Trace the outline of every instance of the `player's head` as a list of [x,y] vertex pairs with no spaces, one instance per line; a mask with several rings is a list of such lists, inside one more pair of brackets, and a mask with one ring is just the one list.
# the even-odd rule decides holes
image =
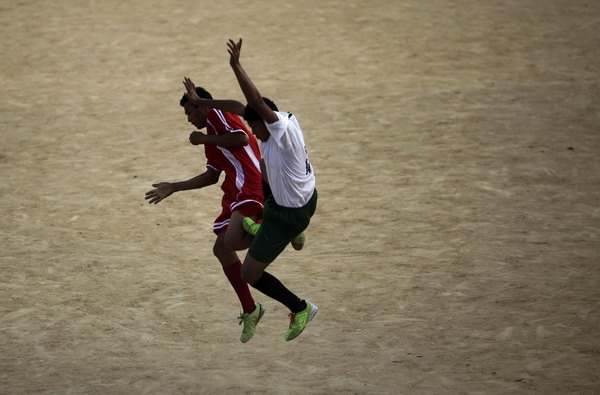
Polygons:
[[[182,106],[187,117],[187,120],[198,129],[201,129],[205,127],[207,123],[207,116],[208,112],[206,108],[199,106],[194,106],[189,100],[185,94],[184,94],[180,100],[180,106]],[[200,98],[207,99],[212,99],[212,95],[202,87],[196,87],[196,92]]]
[[[249,105],[246,105],[244,112],[243,117],[251,128],[252,132],[259,140],[263,141],[267,141],[270,135],[262,117]],[[263,100],[272,111],[278,111],[278,109],[274,102],[267,98],[263,97]]]

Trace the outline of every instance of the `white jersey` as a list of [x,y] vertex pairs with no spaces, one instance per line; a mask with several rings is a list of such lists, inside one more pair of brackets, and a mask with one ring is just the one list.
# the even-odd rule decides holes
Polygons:
[[315,179],[313,170],[309,160],[302,132],[295,116],[286,112],[275,112],[279,120],[271,124],[265,123],[270,134],[269,140],[260,143],[269,183],[275,202],[281,206],[293,208],[303,207],[311,199],[315,186]]

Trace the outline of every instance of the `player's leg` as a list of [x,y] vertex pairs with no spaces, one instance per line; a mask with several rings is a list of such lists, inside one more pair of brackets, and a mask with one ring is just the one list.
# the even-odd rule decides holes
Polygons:
[[224,241],[226,232],[225,230],[221,230],[217,236],[217,238],[213,247],[213,252],[221,264],[224,272],[230,283],[235,291],[242,306],[244,313],[251,313],[255,308],[255,304],[247,283],[242,278],[241,273],[242,265],[236,251],[232,250],[225,245]]
[[229,227],[228,227],[225,241],[226,245],[235,250],[243,250],[248,248],[252,242],[254,236],[249,234],[244,230],[243,221],[244,218],[248,218],[253,221],[262,216],[263,208],[262,200],[261,196],[247,195],[240,196],[238,201],[232,203],[230,206],[231,213]]
[[249,218],[254,221],[257,219],[257,216],[250,216],[248,217],[237,210],[232,212],[230,223],[225,236],[225,244],[233,250],[239,251],[246,249],[252,244],[253,236],[247,233],[244,229],[242,220],[245,218]]
[[284,285],[276,277],[265,271],[269,264],[258,261],[248,254],[244,261],[242,272],[243,278],[251,284],[255,289],[285,305],[290,311],[290,322],[289,327],[284,337],[287,342],[295,338],[303,332],[309,322],[314,318],[318,311],[318,307],[313,303],[301,299],[297,296]]
[[[310,219],[314,214],[316,210],[316,206],[318,198],[316,188],[313,195],[309,201],[302,209],[302,216],[308,216],[308,222]],[[295,250],[300,250],[304,247],[305,241],[305,235],[304,231],[303,231],[293,238],[291,242],[292,246]],[[302,222],[305,220],[303,219],[300,221]],[[308,223],[305,225],[308,226]]]
[[[306,237],[304,231],[308,226],[310,219],[315,214],[317,199],[317,191],[315,190],[309,202],[303,207],[294,209],[284,208],[275,204],[271,195],[265,202],[266,205],[268,201],[271,207],[271,211],[275,210],[278,217],[278,222],[286,222],[288,226],[285,226],[286,234],[290,232],[294,234],[290,241],[294,250],[302,250],[305,244]],[[245,232],[254,237],[262,225],[253,218],[247,216],[242,219],[242,224]]]
[[226,233],[227,227],[218,231],[216,240],[213,246],[213,253],[218,260],[224,268],[229,266],[235,263],[240,261],[236,251],[230,248],[225,243]]
[[214,254],[222,265],[223,271],[234,290],[242,306],[243,312],[240,316],[240,324],[244,324],[241,341],[245,343],[254,335],[255,331],[256,325],[264,313],[264,306],[254,301],[247,283],[242,278],[241,273],[242,265],[235,251],[228,247],[225,243],[226,229],[222,229],[218,234],[213,249]]
[[247,255],[242,268],[242,278],[259,291],[283,304],[292,311],[302,311],[306,306],[303,300],[299,299],[295,294],[290,291],[275,277],[265,271],[269,264],[261,262]]
[[303,210],[292,210],[278,207],[270,197],[266,203],[263,222],[257,233],[243,264],[242,271],[242,277],[256,289],[283,304],[290,309],[290,316],[291,320],[289,328],[285,336],[285,340],[291,340],[298,336],[304,329],[309,321],[315,316],[318,309],[314,304],[301,299],[292,292],[275,277],[265,270],[285,248],[293,238],[297,235],[298,229],[303,230],[307,227],[311,216]]
[[[253,217],[246,217],[248,216],[242,218],[242,225],[244,230],[248,235],[255,236],[260,228],[261,224]],[[291,240],[291,244],[294,249],[298,251],[303,249],[306,239],[304,232],[302,232],[296,236]]]
[[303,302],[291,292],[278,280],[273,276],[264,271],[285,248],[291,238],[285,235],[277,225],[277,223],[271,222],[271,216],[265,211],[264,223],[260,228],[244,260],[242,268],[242,278],[256,289],[285,305],[292,310],[302,310],[305,306]]

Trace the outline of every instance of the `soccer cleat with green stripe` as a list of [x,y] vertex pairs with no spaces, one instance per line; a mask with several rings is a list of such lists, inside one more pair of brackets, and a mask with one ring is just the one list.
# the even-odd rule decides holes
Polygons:
[[290,319],[290,323],[289,328],[285,335],[285,340],[288,341],[292,340],[301,334],[306,327],[308,323],[315,317],[318,311],[318,306],[315,305],[305,300],[307,306],[304,310],[300,312],[295,314],[291,313],[289,315]]
[[260,223],[255,222],[252,218],[248,217],[244,217],[242,220],[242,224],[245,231],[250,234],[250,235],[255,236],[259,229],[261,225]]
[[251,313],[243,313],[237,318],[240,319],[240,326],[243,322],[243,331],[240,339],[242,343],[246,343],[253,337],[258,323],[266,310],[264,306],[259,303],[255,303],[256,309]]

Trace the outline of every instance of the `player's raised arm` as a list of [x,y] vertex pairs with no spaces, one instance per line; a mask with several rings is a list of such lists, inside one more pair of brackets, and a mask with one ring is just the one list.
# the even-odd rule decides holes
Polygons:
[[242,43],[241,37],[237,43],[230,39],[227,44],[230,57],[230,64],[235,74],[241,89],[247,101],[249,106],[253,108],[261,117],[265,121],[270,124],[278,121],[278,117],[264,101],[259,91],[250,79],[239,61]]

